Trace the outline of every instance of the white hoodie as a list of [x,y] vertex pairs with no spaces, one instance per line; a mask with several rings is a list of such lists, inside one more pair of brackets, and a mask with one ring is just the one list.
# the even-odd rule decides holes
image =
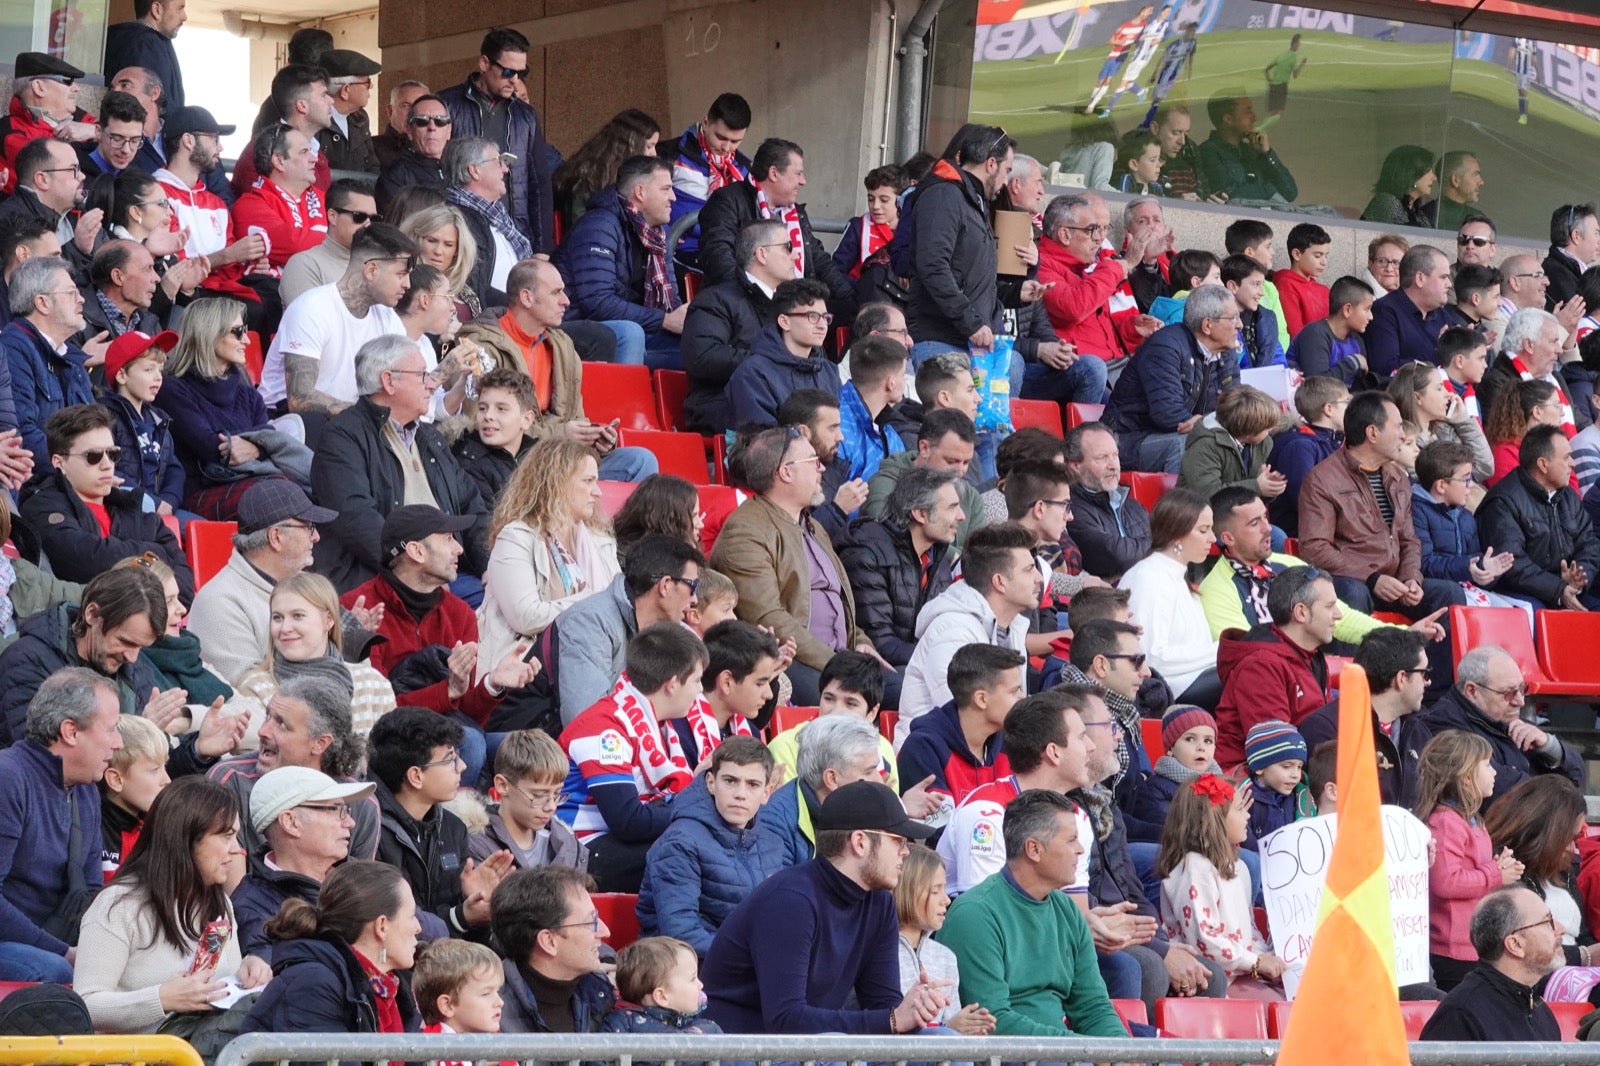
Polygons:
[[906,668],[893,744],[897,752],[908,737],[912,720],[952,700],[946,674],[952,657],[961,647],[975,643],[1009,647],[1026,656],[1026,637],[1030,622],[1027,616],[1019,615],[1006,631],[1000,629],[996,616],[983,596],[964,582],[958,582],[926,604],[918,615],[915,629],[918,641]]

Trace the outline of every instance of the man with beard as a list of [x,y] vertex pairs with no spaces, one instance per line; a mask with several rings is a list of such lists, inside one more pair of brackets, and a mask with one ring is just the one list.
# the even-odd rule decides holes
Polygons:
[[1549,1007],[1535,991],[1545,977],[1564,964],[1562,944],[1563,927],[1556,921],[1546,901],[1521,883],[1496,888],[1483,897],[1473,912],[1469,935],[1480,963],[1446,996],[1420,1033],[1423,1041],[1560,1041],[1560,1029]]
[[898,969],[898,921],[892,896],[911,840],[926,840],[934,830],[910,819],[892,789],[877,781],[856,781],[831,792],[816,815],[817,858],[781,872],[766,880],[729,914],[713,940],[702,968],[709,1018],[731,1033],[913,1033],[930,1026],[955,994],[948,982],[919,981],[902,997]]

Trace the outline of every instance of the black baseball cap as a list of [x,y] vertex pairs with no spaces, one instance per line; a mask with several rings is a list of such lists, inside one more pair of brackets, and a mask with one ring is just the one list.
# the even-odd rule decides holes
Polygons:
[[448,515],[436,507],[428,505],[404,505],[394,510],[385,518],[380,535],[381,558],[386,565],[392,565],[404,551],[405,545],[441,532],[460,533],[470,529],[476,524],[477,517],[473,515]]
[[186,106],[176,110],[166,117],[163,126],[164,135],[174,137],[187,133],[199,133],[223,136],[233,134],[237,129],[236,125],[219,123],[207,109],[197,106]]
[[862,780],[842,786],[827,796],[814,820],[814,826],[818,831],[833,830],[849,831],[870,830],[886,832],[912,839],[924,840],[934,835],[934,828],[910,819],[900,799],[891,788],[881,782]]

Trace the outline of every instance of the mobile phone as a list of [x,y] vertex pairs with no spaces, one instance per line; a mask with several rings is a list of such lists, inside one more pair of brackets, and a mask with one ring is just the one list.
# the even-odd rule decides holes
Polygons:
[[528,663],[535,660],[538,646],[537,643],[531,643],[521,657],[521,662]]

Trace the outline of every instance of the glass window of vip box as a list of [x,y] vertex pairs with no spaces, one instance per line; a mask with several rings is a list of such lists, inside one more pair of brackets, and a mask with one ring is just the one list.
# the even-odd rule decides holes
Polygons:
[[48,53],[92,74],[101,73],[105,32],[108,14],[108,0],[0,0],[0,62],[11,63],[18,53],[30,51]]

